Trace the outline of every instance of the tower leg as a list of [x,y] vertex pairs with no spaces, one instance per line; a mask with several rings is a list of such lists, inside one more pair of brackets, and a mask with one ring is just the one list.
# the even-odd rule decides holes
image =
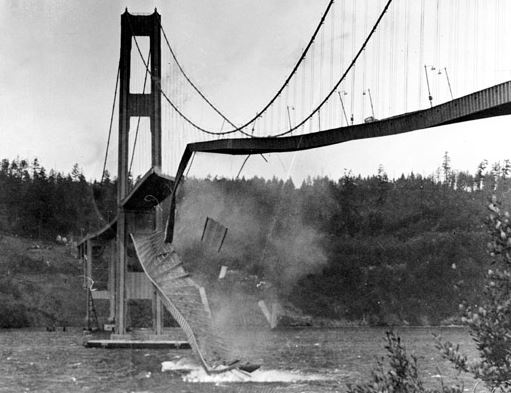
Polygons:
[[[122,205],[129,192],[129,145],[130,123],[131,117],[149,117],[151,132],[151,165],[159,171],[161,167],[161,47],[160,16],[156,11],[150,15],[131,15],[126,11],[121,17],[121,41],[119,71],[120,78],[119,89],[119,127],[117,203],[118,209],[116,256],[115,263],[115,315],[116,333],[122,335],[126,334],[127,302],[127,292],[126,283],[128,232],[127,211]],[[130,94],[131,61],[132,43],[133,37],[144,36],[149,37],[150,43],[150,57],[151,89],[150,93]],[[161,308],[160,301],[155,294],[153,301],[153,325],[156,331],[161,331]],[[130,229],[133,223],[130,221]]]
[[112,241],[110,243],[109,275],[108,276],[108,290],[110,295],[109,304],[109,313],[108,322],[111,323],[115,321],[116,287],[116,243]]
[[126,301],[125,294],[126,296],[125,279],[127,254],[126,241],[126,223],[125,213],[122,209],[119,214],[117,225],[117,269],[116,308],[115,325],[116,323],[116,333],[122,335],[126,334]]
[[154,334],[159,335],[163,334],[162,311],[161,301],[159,296],[155,288],[154,287],[153,293],[152,304],[153,326]]
[[85,272],[84,282],[86,286],[86,299],[87,305],[86,310],[86,316],[87,328],[91,327],[91,319],[92,317],[90,308],[91,296],[90,288],[92,272],[92,242],[90,239],[86,241]]

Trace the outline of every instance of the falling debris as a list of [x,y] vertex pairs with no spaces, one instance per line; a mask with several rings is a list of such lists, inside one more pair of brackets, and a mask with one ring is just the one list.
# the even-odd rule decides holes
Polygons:
[[272,329],[276,328],[277,324],[278,318],[279,305],[276,303],[272,303],[272,308],[270,324],[270,328]]
[[205,223],[202,235],[201,240],[204,244],[212,248],[216,249],[219,253],[221,249],[226,237],[228,229],[224,226],[215,220],[207,216]]
[[220,280],[224,278],[225,278],[225,277],[227,273],[227,268],[228,270],[227,266],[223,265],[222,267],[221,265],[221,268],[218,279]]
[[130,234],[139,260],[147,276],[153,283],[161,298],[163,304],[178,323],[185,333],[188,341],[197,359],[207,374],[214,374],[226,372],[236,368],[242,370],[246,366],[237,359],[233,359],[226,342],[213,324],[211,313],[204,288],[197,284],[185,270],[180,258],[171,243],[165,243],[165,232],[156,232],[148,236]]
[[257,303],[268,322],[269,323],[271,324],[271,316],[270,312],[267,307],[264,301],[265,300],[261,300]]
[[271,329],[274,329],[277,325],[278,309],[278,305],[277,303],[273,303],[271,309],[272,307],[271,313],[267,306],[264,300],[259,300],[258,305],[267,320],[269,324]]
[[209,317],[210,319],[211,317],[211,310],[209,304],[209,303],[206,292],[204,287],[200,286],[198,287],[201,299],[205,310]]

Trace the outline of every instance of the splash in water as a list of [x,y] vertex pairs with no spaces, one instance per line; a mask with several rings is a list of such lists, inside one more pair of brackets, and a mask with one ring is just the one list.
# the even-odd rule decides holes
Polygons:
[[162,371],[185,371],[182,377],[185,382],[214,383],[226,383],[231,382],[238,383],[242,382],[265,383],[273,383],[277,382],[292,383],[303,381],[324,380],[329,379],[327,376],[318,374],[303,374],[299,372],[280,370],[259,370],[249,373],[236,369],[230,370],[226,372],[218,374],[208,374],[202,367],[191,360],[186,358],[182,358],[174,361],[168,361],[162,362]]

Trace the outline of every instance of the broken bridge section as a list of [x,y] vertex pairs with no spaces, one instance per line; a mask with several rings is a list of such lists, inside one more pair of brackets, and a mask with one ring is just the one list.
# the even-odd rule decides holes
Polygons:
[[152,282],[159,293],[162,302],[186,334],[187,340],[203,366],[209,373],[225,371],[235,364],[235,360],[229,359],[228,348],[225,342],[215,329],[212,322],[211,313],[204,288],[198,285],[185,270],[180,259],[171,243],[165,243],[165,232],[157,231],[150,235],[131,235],[138,258],[147,276]]

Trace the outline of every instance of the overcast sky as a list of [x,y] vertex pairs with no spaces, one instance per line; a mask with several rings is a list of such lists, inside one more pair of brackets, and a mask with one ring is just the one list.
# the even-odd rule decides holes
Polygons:
[[[156,6],[162,15],[162,23],[182,63],[199,86],[236,121],[242,121],[255,112],[274,92],[290,71],[309,38],[327,4],[327,0],[221,0],[167,1],[31,0],[0,0],[0,157],[12,159],[16,157],[32,159],[37,156],[45,167],[68,172],[76,161],[83,169],[87,178],[100,178],[105,148],[119,54],[120,16],[126,6],[132,12],[151,13]],[[387,138],[354,142],[308,154],[273,160],[277,164],[260,167],[247,165],[247,175],[260,173],[297,176],[320,175],[340,176],[345,170],[365,174],[375,173],[381,163],[392,177],[412,171],[429,175],[440,165],[444,151],[449,151],[454,168],[474,170],[483,158],[493,161],[511,158],[511,118],[503,117]],[[510,78],[511,62],[505,48],[511,47],[499,28],[505,28],[498,11],[508,6],[497,0],[485,4],[500,4],[500,8],[485,8],[481,0],[467,0],[474,4],[473,10],[489,10],[477,24],[475,34],[481,38],[476,44],[465,36],[459,43],[468,65],[459,64],[459,56],[446,53],[451,49],[445,47],[431,60],[425,54],[424,63],[447,66],[458,92],[469,88],[467,80],[478,80],[486,87]],[[467,22],[467,14],[455,24],[446,13],[435,40],[449,42],[449,29]],[[402,0],[395,0],[396,8],[387,15],[399,33],[399,24],[404,18]],[[432,83],[439,90],[441,85],[445,102],[446,86],[439,75]],[[361,7],[382,4],[383,0],[367,0],[356,3]],[[376,98],[377,105],[383,106],[387,99]],[[477,50],[483,49],[491,55],[481,56]],[[418,105],[427,105],[427,98],[422,97]],[[420,78],[421,69],[417,62],[416,76]],[[110,160],[109,167],[115,173],[115,163]],[[471,74],[460,72],[462,68],[470,69]],[[433,7],[436,0],[425,0]],[[426,40],[435,41],[430,37],[426,31]],[[491,76],[486,70],[491,63]],[[370,7],[374,15],[378,7]],[[207,168],[214,171],[209,160]],[[365,31],[360,26],[360,38]],[[460,3],[450,0],[452,6]],[[492,39],[493,32],[499,41]]]

